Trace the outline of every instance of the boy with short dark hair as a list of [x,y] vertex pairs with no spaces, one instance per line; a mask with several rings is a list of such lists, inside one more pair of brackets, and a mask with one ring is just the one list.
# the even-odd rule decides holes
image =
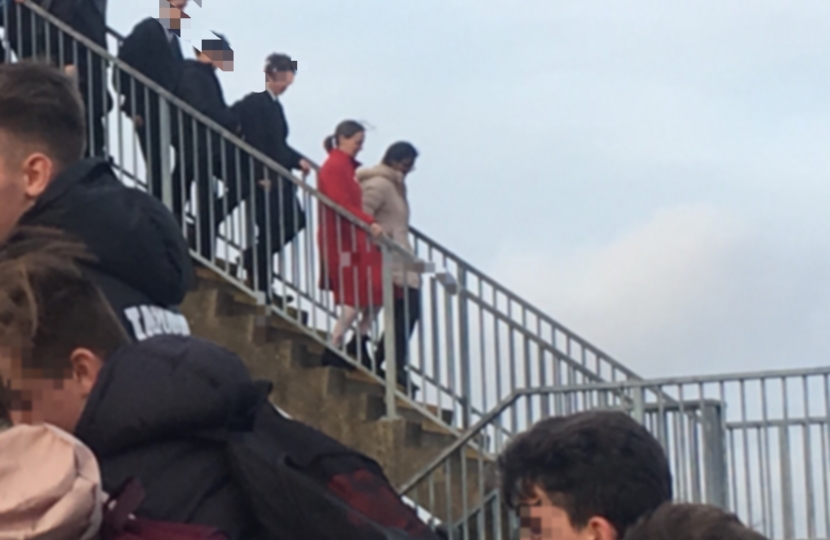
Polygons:
[[538,537],[565,540],[620,540],[631,525],[672,498],[672,480],[667,458],[658,441],[642,426],[622,412],[594,411],[543,420],[516,438],[498,459],[505,501],[509,506],[520,509],[522,538]]
[[84,262],[84,266],[104,293],[132,337],[137,340],[161,334],[189,334],[188,322],[176,309],[189,290],[193,272],[187,245],[174,218],[161,202],[141,191],[128,188],[119,181],[108,162],[98,158],[84,159],[85,118],[79,92],[70,79],[54,67],[34,61],[0,65],[0,244],[15,225],[53,227],[73,236],[87,246],[96,259]]

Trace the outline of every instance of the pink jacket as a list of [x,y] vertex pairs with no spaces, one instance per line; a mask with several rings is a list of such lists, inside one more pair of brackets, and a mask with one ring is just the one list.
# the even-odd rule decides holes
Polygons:
[[104,497],[101,487],[100,472],[92,452],[77,439],[57,428],[45,425],[20,425],[0,432],[0,540],[90,540],[96,537],[101,522]]

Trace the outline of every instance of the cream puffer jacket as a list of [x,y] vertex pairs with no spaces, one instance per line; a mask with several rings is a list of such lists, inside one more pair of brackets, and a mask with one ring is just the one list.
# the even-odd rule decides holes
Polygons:
[[[410,254],[414,255],[414,250],[410,242],[409,235],[410,208],[407,197],[407,190],[403,173],[383,164],[372,167],[357,170],[357,178],[361,186],[363,195],[363,211],[372,216],[390,238],[407,250]],[[405,282],[408,287],[415,288],[420,287],[420,275],[413,271],[405,271],[401,268],[396,268],[393,273],[393,282],[401,287]]]

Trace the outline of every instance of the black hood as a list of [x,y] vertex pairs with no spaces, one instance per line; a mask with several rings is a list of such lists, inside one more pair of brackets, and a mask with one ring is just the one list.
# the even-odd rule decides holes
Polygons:
[[161,202],[140,190],[129,188],[119,182],[108,162],[98,159],[87,159],[75,163],[56,177],[33,207],[21,220],[21,224],[54,227],[69,233],[85,243],[97,260],[96,269],[120,281],[145,295],[154,302],[163,306],[175,306],[181,303],[188,291],[193,280],[193,271],[188,246],[174,217]]
[[251,430],[256,414],[267,400],[270,389],[270,383],[252,381],[243,362],[232,353],[214,344],[197,338],[173,336],[160,336],[121,349],[107,360],[89,397],[75,433],[101,459],[134,448],[192,436],[226,439],[234,433]]

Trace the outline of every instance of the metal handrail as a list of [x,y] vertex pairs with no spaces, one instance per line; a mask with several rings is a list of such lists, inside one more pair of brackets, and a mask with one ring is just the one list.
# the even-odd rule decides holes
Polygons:
[[[623,382],[603,382],[593,383],[588,386],[580,385],[517,389],[508,397],[482,417],[479,421],[439,454],[418,473],[400,487],[401,493],[407,493],[425,477],[439,467],[453,454],[469,443],[506,410],[522,397],[547,395],[587,390],[610,391],[619,391],[627,389],[646,389],[665,386],[677,386],[694,384],[718,383],[729,380],[779,379],[830,375],[830,367],[820,367],[791,370],[772,370],[759,373],[748,373],[736,372],[716,375],[673,377],[645,380],[641,379]],[[692,403],[701,401],[693,399]]]
[[[148,90],[193,118],[195,122],[206,127],[230,143],[233,147],[246,153],[266,167],[292,182],[308,196],[317,200],[344,220],[368,234],[370,230],[369,226],[304,181],[298,179],[278,163],[188,104],[158,84],[112,55],[105,49],[92,41],[30,0],[25,0],[22,6],[16,4],[3,6],[3,10],[27,8],[36,16],[65,34],[88,49],[87,58],[94,54],[145,86]],[[387,415],[395,416],[395,400],[400,399],[437,423],[444,423],[441,417],[397,389],[397,384],[387,382]],[[383,251],[405,261],[407,264],[416,265],[419,261],[406,250],[388,237],[380,237],[375,241]],[[257,293],[229,273],[226,268],[220,268],[200,255],[196,250],[191,250],[192,256],[221,275],[238,289],[257,298]],[[376,374],[368,370],[358,362],[341,351],[334,351],[359,369],[378,379]],[[294,320],[281,307],[270,305],[267,309],[289,320]],[[303,326],[304,331],[312,338],[325,345],[327,345],[314,330]],[[453,280],[447,280],[448,294],[453,294]],[[447,425],[451,432],[458,433],[454,427]],[[392,334],[392,328],[387,328],[387,333]]]
[[[490,303],[478,294],[446,269],[444,275],[455,283],[451,284],[460,291],[459,301],[469,302],[471,306],[480,310],[499,324],[516,333],[522,341],[551,356],[556,361],[563,362],[589,382],[605,380],[600,373],[603,367],[610,367],[612,380],[622,373],[627,380],[640,379],[634,372],[613,359],[506,288],[417,229],[412,227],[411,232],[417,246],[419,242],[426,244],[430,253],[437,252],[460,272],[461,276],[479,280],[479,284],[489,286],[495,294],[504,296],[511,305],[518,306],[525,316],[529,315],[550,327],[553,338],[548,338],[519,321],[511,314]],[[483,406],[472,404],[467,392],[451,388],[441,382],[436,374],[430,374],[422,367],[411,366],[412,371],[434,386],[439,392],[466,409],[466,428],[471,415],[479,416],[487,412],[486,401]],[[305,182],[290,175],[291,180],[315,197],[323,198]],[[583,362],[581,363],[570,355],[572,344],[583,349]],[[598,364],[593,372],[584,360],[586,351],[593,355]],[[556,345],[556,332],[565,336],[567,343],[566,351]],[[255,153],[256,157],[273,165],[284,175],[284,170],[261,154]],[[120,43],[125,37],[110,28],[108,33]],[[245,143],[232,134],[227,138],[241,147]],[[320,166],[306,157],[316,171]],[[366,227],[361,221],[358,226]]]
[[[450,527],[450,538],[484,537],[508,538],[518,525],[499,499],[497,461],[476,442],[476,438],[495,434],[496,440],[486,443],[487,449],[499,454],[511,440],[500,436],[501,424],[511,409],[523,410],[520,399],[535,400],[557,396],[573,402],[578,412],[621,408],[641,424],[660,442],[671,470],[674,496],[678,502],[711,504],[733,513],[769,538],[800,538],[819,539],[830,538],[830,448],[827,437],[830,420],[830,367],[665,378],[646,381],[627,381],[517,390],[401,487],[401,492],[431,518],[432,526]],[[630,403],[608,400],[609,392],[623,391],[632,398]],[[658,401],[663,394],[677,395],[679,406]],[[538,418],[526,417],[523,429],[529,429]],[[645,391],[652,392],[653,399],[644,400]]]

